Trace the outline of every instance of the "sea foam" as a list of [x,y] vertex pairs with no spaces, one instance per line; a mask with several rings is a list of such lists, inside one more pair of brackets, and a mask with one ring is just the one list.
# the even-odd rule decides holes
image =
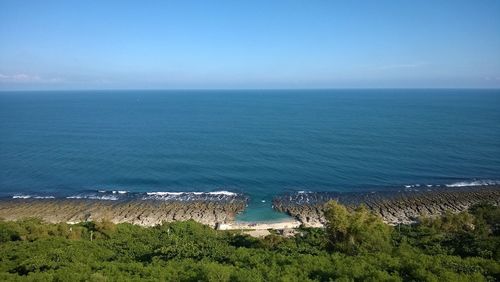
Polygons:
[[244,196],[233,192],[225,191],[215,191],[211,192],[148,192],[144,194],[147,194],[141,198],[144,200],[153,200],[176,201],[230,201],[239,198],[244,198]]
[[29,198],[38,199],[53,199],[56,197],[52,196],[46,196],[30,195],[15,195],[11,197],[14,199],[31,199]]
[[500,185],[500,181],[496,180],[475,180],[471,181],[466,181],[456,182],[451,184],[447,184],[444,186],[449,187],[457,187],[476,186],[483,186],[496,185]]

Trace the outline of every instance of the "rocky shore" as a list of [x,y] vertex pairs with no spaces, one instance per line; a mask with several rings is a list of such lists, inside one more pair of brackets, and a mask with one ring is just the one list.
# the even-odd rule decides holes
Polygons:
[[379,192],[363,193],[308,192],[302,192],[284,195],[277,197],[273,200],[273,207],[280,212],[284,212],[292,216],[307,226],[320,226],[325,222],[323,214],[324,208],[324,204],[328,201],[333,199],[348,206],[353,207],[363,204],[374,212],[379,215],[389,224],[408,223],[414,222],[418,217],[440,215],[447,211],[458,212],[465,210],[472,205],[481,202],[490,202],[497,205],[500,205],[500,185],[442,188],[432,190],[416,191]]
[[138,199],[114,201],[87,199],[21,199],[6,199],[0,200],[0,218],[7,220],[16,220],[25,218],[36,217],[48,222],[68,222],[73,223],[85,221],[96,221],[104,219],[117,223],[129,223],[147,226],[152,226],[166,222],[187,220],[191,219],[201,223],[213,226],[217,223],[228,223],[233,222],[236,214],[244,210],[246,203],[246,199],[233,199],[229,201],[216,201],[202,200],[185,201],[143,200]]
[[479,186],[429,189],[419,191],[411,190],[360,193],[348,192],[344,193],[332,192],[300,192],[282,195],[274,198],[273,207],[278,211],[286,213],[294,218],[270,227],[268,223],[255,224],[250,226],[235,221],[235,216],[246,208],[247,198],[236,194],[212,193],[150,193],[146,196],[140,197],[123,196],[117,200],[101,200],[109,197],[99,192],[99,200],[93,197],[41,198],[24,198],[0,199],[0,218],[6,220],[16,220],[25,218],[36,217],[48,222],[75,222],[109,220],[115,223],[128,223],[146,226],[152,226],[166,222],[187,220],[191,219],[201,223],[215,227],[226,226],[222,229],[261,229],[260,225],[276,229],[288,228],[292,225],[304,224],[306,226],[318,227],[324,224],[324,204],[328,201],[334,199],[348,206],[353,207],[363,204],[380,216],[389,224],[408,223],[414,222],[418,217],[439,215],[447,211],[458,212],[465,210],[471,205],[481,202],[489,202],[500,205],[500,185]]

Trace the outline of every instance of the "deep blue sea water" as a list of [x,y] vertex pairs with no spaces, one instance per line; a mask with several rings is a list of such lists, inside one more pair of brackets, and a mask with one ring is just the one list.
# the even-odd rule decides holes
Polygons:
[[274,195],[292,191],[363,191],[401,189],[408,185],[430,185],[477,181],[494,182],[500,180],[500,90],[284,90],[212,91],[90,91],[0,92],[0,198],[18,195],[67,196],[98,190],[121,190],[133,192],[172,191],[229,191],[243,193],[250,197],[249,209],[240,217],[246,220],[271,219],[281,216],[271,211],[271,200]]

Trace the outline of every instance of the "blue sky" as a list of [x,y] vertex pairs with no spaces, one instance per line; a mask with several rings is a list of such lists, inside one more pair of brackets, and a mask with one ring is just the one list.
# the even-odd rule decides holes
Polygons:
[[0,0],[0,89],[166,89],[189,88],[350,88],[477,87],[500,88],[500,1],[471,0],[387,1],[380,0],[310,1],[52,1]]

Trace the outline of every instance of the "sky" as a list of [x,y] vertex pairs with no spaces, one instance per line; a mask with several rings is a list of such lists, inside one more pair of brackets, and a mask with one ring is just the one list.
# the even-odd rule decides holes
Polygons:
[[500,0],[411,0],[277,1],[197,1],[193,0],[167,1],[100,1],[0,0],[0,90],[103,89],[205,89],[344,88],[500,88]]

